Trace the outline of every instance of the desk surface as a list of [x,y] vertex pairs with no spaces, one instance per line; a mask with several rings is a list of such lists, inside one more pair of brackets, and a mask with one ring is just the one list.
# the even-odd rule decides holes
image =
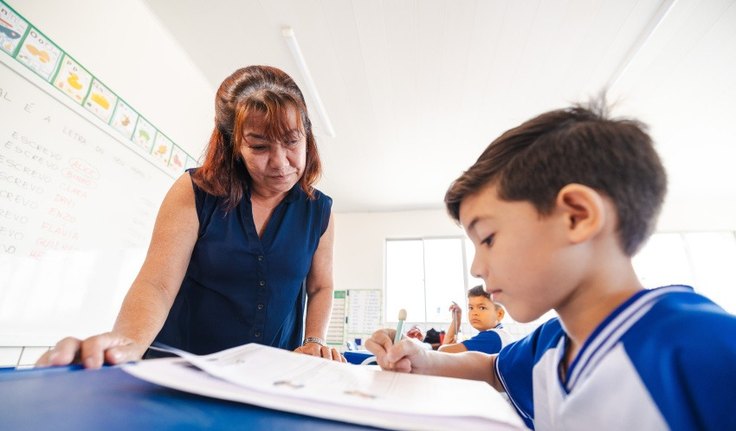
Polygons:
[[376,430],[372,428],[273,410],[250,405],[203,397],[158,386],[138,379],[115,367],[107,367],[100,370],[80,370],[54,369],[0,372],[0,408],[1,428],[5,430],[126,430],[227,430],[232,429],[263,430]]
[[347,361],[348,362],[354,364],[361,364],[365,360],[373,356],[370,352],[363,350],[359,350],[357,351],[345,351],[343,354]]

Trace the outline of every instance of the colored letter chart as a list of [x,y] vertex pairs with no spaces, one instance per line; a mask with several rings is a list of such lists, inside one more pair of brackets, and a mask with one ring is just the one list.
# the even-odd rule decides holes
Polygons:
[[9,60],[21,64],[52,86],[64,96],[74,101],[77,106],[72,107],[81,115],[95,121],[99,120],[104,123],[99,125],[102,129],[142,157],[147,159],[169,176],[175,177],[186,169],[197,166],[197,160],[193,158],[183,149],[162,133],[138,111],[127,103],[95,76],[67,53],[59,47],[4,1],[0,0],[0,51],[5,52],[0,59],[5,62],[5,53],[10,56]]
[[92,80],[92,75],[69,56],[65,55],[62,61],[59,71],[53,84],[73,99],[80,105],[83,101],[90,87]]
[[178,147],[174,144],[171,157],[169,161],[168,167],[172,172],[176,173],[180,173],[184,171],[185,165],[187,159],[187,155],[185,151]]
[[0,48],[4,51],[11,55],[14,55],[16,49],[28,27],[28,23],[3,4],[0,2]]
[[16,58],[19,62],[25,65],[47,81],[49,81],[52,74],[55,70],[62,53],[60,49],[54,44],[43,36],[39,31],[32,27],[28,35],[24,40],[20,50]]
[[157,132],[155,127],[144,118],[145,117],[140,116],[137,123],[133,136],[133,141],[140,147],[150,153],[154,140],[154,138]]
[[120,99],[119,98],[110,125],[127,139],[131,139],[139,116],[135,110]]
[[117,101],[117,96],[100,82],[94,78],[89,95],[84,103],[84,107],[106,123],[108,123],[112,115],[115,104]]
[[152,148],[152,154],[158,159],[162,162],[163,166],[167,167],[172,152],[173,146],[173,142],[160,132],[156,134],[153,150]]

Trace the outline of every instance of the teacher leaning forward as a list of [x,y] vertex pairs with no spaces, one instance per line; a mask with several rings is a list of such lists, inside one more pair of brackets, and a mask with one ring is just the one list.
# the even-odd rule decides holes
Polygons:
[[215,125],[202,167],[185,172],[173,185],[164,199],[157,217],[150,246],[144,264],[126,296],[112,331],[81,340],[69,337],[62,340],[36,363],[41,366],[81,362],[85,367],[92,368],[155,356],[149,345],[155,341],[198,354],[205,354],[248,343],[254,342],[336,360],[345,360],[335,349],[323,345],[331,309],[333,285],[332,271],[334,227],[331,212],[332,199],[313,187],[321,172],[321,165],[303,95],[293,80],[281,70],[265,66],[251,66],[236,71],[223,81],[216,95]]

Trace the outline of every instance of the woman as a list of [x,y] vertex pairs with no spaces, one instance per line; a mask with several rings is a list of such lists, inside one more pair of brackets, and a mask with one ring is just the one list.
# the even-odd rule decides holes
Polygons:
[[329,319],[333,291],[332,268],[334,227],[331,212],[331,199],[313,187],[321,172],[321,165],[303,95],[293,80],[281,70],[266,66],[252,66],[238,70],[223,81],[216,95],[215,125],[202,167],[185,172],[172,186],[161,205],[146,259],[123,303],[112,331],[82,340],[67,337],[39,359],[37,365],[61,365],[76,361],[91,368],[154,356],[147,348],[153,340],[200,355],[251,342],[255,342],[337,360],[344,360],[336,350],[326,347],[323,342]]

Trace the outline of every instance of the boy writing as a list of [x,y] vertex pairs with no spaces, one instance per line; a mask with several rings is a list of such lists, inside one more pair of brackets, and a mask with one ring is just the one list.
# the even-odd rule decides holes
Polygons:
[[472,327],[479,331],[477,335],[465,341],[457,342],[457,329],[460,325],[462,310],[454,302],[450,309],[452,313],[452,321],[447,331],[442,344],[437,350],[450,353],[456,353],[468,351],[478,351],[490,354],[499,352],[501,348],[510,342],[511,338],[500,323],[505,314],[504,307],[490,300],[490,294],[484,290],[482,286],[478,285],[467,291],[468,303],[468,318]]
[[736,317],[686,286],[668,286],[650,290],[642,288],[630,260],[652,231],[666,191],[666,174],[643,126],[635,121],[607,119],[603,107],[576,107],[544,113],[499,136],[449,189],[444,200],[451,216],[461,224],[476,249],[471,272],[482,279],[493,300],[502,303],[513,318],[521,322],[533,321],[551,308],[560,316],[547,322],[523,339],[504,348],[497,356],[473,352],[450,355],[426,350],[408,338],[393,346],[391,330],[379,330],[365,343],[383,369],[483,380],[505,392],[527,425],[538,430],[679,429],[736,430],[733,402],[736,397]]

